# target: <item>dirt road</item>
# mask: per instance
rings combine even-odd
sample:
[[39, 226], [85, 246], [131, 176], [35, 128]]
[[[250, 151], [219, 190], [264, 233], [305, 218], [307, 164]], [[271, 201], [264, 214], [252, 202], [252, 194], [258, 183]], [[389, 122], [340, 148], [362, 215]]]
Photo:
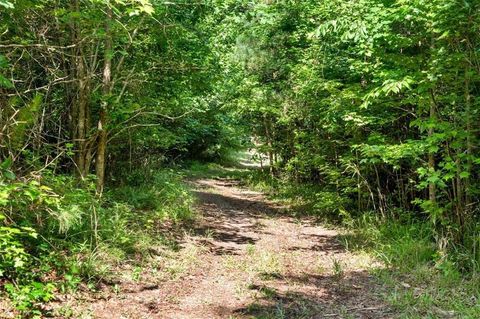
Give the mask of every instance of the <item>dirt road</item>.
[[367, 272], [368, 268], [381, 266], [372, 260], [369, 256], [347, 252], [339, 242], [337, 231], [318, 226], [306, 220], [299, 221], [282, 213], [283, 209], [267, 201], [262, 194], [242, 189], [235, 181], [219, 179], [205, 179], [194, 182], [199, 201], [197, 208], [201, 216], [193, 229], [184, 236], [176, 252], [159, 254], [148, 269], [137, 270], [137, 275], [120, 284], [117, 294], [89, 304], [84, 318], [156, 318], [179, 319], [250, 318], [393, 318], [392, 314], [381, 300], [382, 287]]

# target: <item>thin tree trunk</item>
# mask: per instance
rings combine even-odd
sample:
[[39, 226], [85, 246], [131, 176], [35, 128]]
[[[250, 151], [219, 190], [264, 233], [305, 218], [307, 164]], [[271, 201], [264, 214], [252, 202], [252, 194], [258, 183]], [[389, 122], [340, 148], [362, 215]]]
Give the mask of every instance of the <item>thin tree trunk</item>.
[[[72, 24], [72, 35], [73, 42], [78, 44], [73, 50], [72, 64], [74, 69], [73, 73], [73, 77], [77, 80], [76, 93], [73, 98], [72, 109], [74, 125], [73, 135], [76, 153], [75, 155], [76, 171], [77, 175], [83, 179], [88, 174], [90, 165], [89, 157], [88, 153], [90, 152], [87, 146], [87, 135], [90, 129], [88, 118], [89, 118], [89, 107], [88, 107], [90, 92], [90, 85], [84, 58], [83, 46], [80, 44], [81, 40], [81, 35], [79, 23], [75, 20]], [[73, 11], [79, 13], [80, 11], [79, 0], [74, 0], [72, 4]]]
[[106, 153], [108, 137], [107, 129], [106, 125], [107, 125], [108, 99], [110, 98], [111, 90], [111, 80], [112, 58], [113, 41], [111, 31], [112, 9], [109, 2], [107, 0], [105, 31], [105, 47], [104, 58], [103, 81], [102, 87], [103, 95], [103, 99], [100, 111], [98, 125], [98, 135], [96, 163], [97, 189], [97, 193], [100, 194], [103, 192], [105, 181]]
[[467, 123], [466, 122], [467, 138], [467, 167], [469, 175], [465, 182], [465, 208], [469, 211], [471, 204], [471, 197], [469, 192], [470, 184], [472, 161], [473, 148], [472, 139], [473, 132], [472, 129], [472, 119], [471, 106], [470, 83], [470, 78], [468, 64], [465, 69], [465, 115]]
[[[428, 188], [428, 194], [429, 200], [433, 206], [436, 204], [436, 185], [432, 182], [430, 182]], [[431, 92], [430, 115], [429, 113], [430, 121], [432, 121], [433, 122], [436, 118], [436, 114], [433, 89]], [[435, 155], [433, 151], [429, 151], [428, 156], [428, 168], [430, 172], [431, 173], [435, 171]], [[434, 131], [433, 127], [431, 125], [428, 131], [428, 138], [432, 138]]]
[[87, 135], [90, 128], [87, 120], [89, 111], [88, 102], [90, 92], [88, 80], [83, 59], [80, 52], [77, 64], [78, 68], [79, 86], [77, 101], [78, 105], [77, 132], [76, 141], [78, 151], [77, 156], [77, 164], [80, 177], [83, 178], [89, 173], [89, 165], [87, 159], [88, 155], [87, 140]]

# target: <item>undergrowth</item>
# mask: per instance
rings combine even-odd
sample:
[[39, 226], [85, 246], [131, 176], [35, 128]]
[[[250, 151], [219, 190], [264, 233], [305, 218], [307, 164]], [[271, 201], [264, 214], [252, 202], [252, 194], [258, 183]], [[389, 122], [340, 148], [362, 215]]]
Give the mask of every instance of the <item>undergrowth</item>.
[[[386, 268], [373, 270], [375, 274], [384, 281], [388, 288], [385, 298], [400, 314], [400, 318], [440, 318], [444, 317], [467, 318], [478, 318], [480, 314], [480, 293], [478, 265], [474, 264], [466, 267], [464, 258], [456, 252], [450, 252], [440, 251], [435, 243], [435, 233], [429, 224], [413, 218], [387, 222], [377, 218], [372, 214], [364, 214], [353, 222], [352, 226], [354, 230], [345, 235], [341, 239], [346, 248], [352, 250], [362, 250], [373, 254], [385, 264]], [[476, 263], [472, 258], [470, 263]]]
[[58, 294], [76, 292], [81, 282], [89, 289], [95, 290], [98, 284], [115, 276], [112, 270], [122, 262], [133, 260], [141, 264], [149, 255], [152, 247], [168, 243], [165, 233], [166, 228], [194, 219], [192, 207], [194, 197], [180, 175], [168, 169], [131, 172], [135, 177], [109, 189], [101, 196], [95, 194], [94, 177], [89, 177], [81, 182], [71, 176], [57, 175], [46, 171], [40, 176], [17, 179], [6, 163], [1, 168], [0, 182], [0, 299], [7, 297], [15, 308], [19, 318], [39, 318], [48, 314], [42, 305], [54, 299]]

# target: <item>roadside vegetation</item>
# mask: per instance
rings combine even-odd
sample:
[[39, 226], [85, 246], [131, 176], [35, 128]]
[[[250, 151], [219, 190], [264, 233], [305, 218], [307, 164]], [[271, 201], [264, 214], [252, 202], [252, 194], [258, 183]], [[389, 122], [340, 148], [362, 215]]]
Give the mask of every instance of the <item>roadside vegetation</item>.
[[[445, 317], [476, 318], [480, 313], [478, 302], [480, 294], [480, 275], [469, 254], [461, 249], [453, 251], [446, 255], [439, 252], [436, 246], [435, 233], [427, 222], [414, 216], [405, 213], [397, 220], [384, 220], [371, 211], [358, 216], [351, 216], [346, 212], [342, 213], [337, 210], [338, 204], [314, 186], [297, 185], [271, 179], [268, 174], [258, 172], [245, 178], [246, 185], [269, 194], [271, 199], [291, 205], [292, 213], [299, 218], [306, 216], [314, 217], [320, 224], [326, 224], [334, 228], [341, 228], [343, 235], [338, 239], [347, 251], [367, 253], [384, 264], [386, 268], [374, 269], [372, 273], [390, 288], [386, 290], [385, 299], [399, 312], [401, 318]], [[471, 271], [461, 267], [466, 263], [466, 268], [473, 267]]]
[[[129, 268], [143, 267], [150, 262], [150, 256], [159, 249], [176, 249], [172, 236], [181, 226], [193, 222], [195, 215], [192, 206], [195, 198], [179, 174], [167, 169], [156, 171], [136, 171], [137, 181], [113, 188], [99, 197], [95, 193], [94, 179], [79, 184], [75, 178], [44, 173], [41, 179], [9, 183], [0, 194], [9, 201], [2, 206], [2, 217], [6, 226], [1, 226], [0, 267], [3, 283], [3, 295], [9, 297], [11, 306], [18, 310], [21, 317], [41, 317], [45, 309], [42, 305], [55, 300], [61, 295], [74, 293], [79, 290], [95, 292], [104, 284], [114, 282]], [[5, 303], [1, 309], [6, 313], [9, 305]]]
[[[385, 301], [395, 309], [399, 318], [477, 318], [480, 313], [478, 299], [480, 295], [480, 274], [476, 265], [468, 253], [461, 249], [442, 254], [437, 248], [435, 233], [430, 224], [414, 214], [404, 213], [394, 220], [381, 218], [373, 211], [355, 215], [339, 210], [339, 202], [331, 198], [335, 194], [325, 194], [322, 187], [314, 184], [296, 183], [285, 177], [272, 177], [268, 167], [253, 169], [239, 165], [225, 167], [218, 164], [202, 164], [198, 163], [191, 166], [191, 175], [196, 176], [211, 176], [239, 180], [245, 187], [267, 194], [270, 200], [279, 204], [288, 206], [287, 214], [300, 220], [313, 218], [316, 223], [338, 230], [341, 234], [337, 240], [349, 253], [366, 254], [381, 263], [382, 267], [372, 267], [370, 272], [388, 288], [383, 291]], [[342, 264], [332, 265], [334, 273], [342, 273]], [[245, 159], [245, 154], [239, 154], [236, 163]], [[460, 266], [466, 262], [465, 268]]]

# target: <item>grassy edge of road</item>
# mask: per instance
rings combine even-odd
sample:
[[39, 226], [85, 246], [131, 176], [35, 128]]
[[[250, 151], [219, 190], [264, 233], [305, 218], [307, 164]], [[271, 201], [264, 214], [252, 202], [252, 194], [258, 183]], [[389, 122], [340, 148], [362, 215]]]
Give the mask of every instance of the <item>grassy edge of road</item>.
[[[347, 250], [369, 253], [385, 264], [386, 268], [372, 270], [372, 274], [381, 280], [388, 288], [384, 298], [399, 314], [400, 318], [480, 318], [480, 274], [475, 272], [462, 272], [452, 258], [448, 258], [437, 250], [431, 227], [423, 221], [412, 217], [385, 221], [372, 214], [353, 215], [336, 207], [340, 204], [332, 199], [331, 195], [314, 186], [283, 181], [279, 178], [272, 178], [266, 170], [246, 168], [241, 166], [233, 167], [225, 167], [215, 164], [208, 165], [193, 163], [190, 167], [190, 175], [195, 176], [213, 176], [240, 180], [246, 187], [266, 193], [270, 199], [289, 205], [291, 214], [300, 217], [306, 215], [315, 219], [320, 223], [344, 229], [344, 234], [341, 238], [341, 242]], [[456, 258], [462, 258], [460, 252]]]

